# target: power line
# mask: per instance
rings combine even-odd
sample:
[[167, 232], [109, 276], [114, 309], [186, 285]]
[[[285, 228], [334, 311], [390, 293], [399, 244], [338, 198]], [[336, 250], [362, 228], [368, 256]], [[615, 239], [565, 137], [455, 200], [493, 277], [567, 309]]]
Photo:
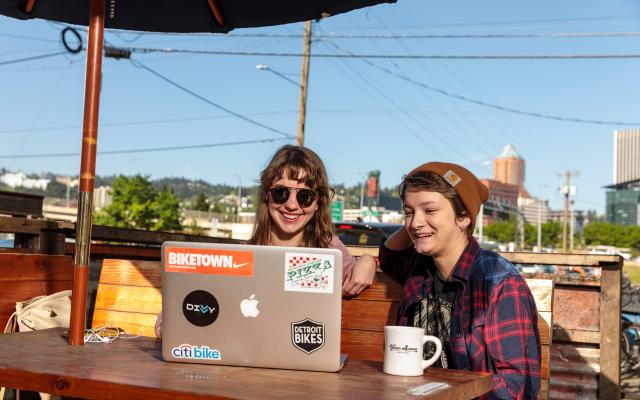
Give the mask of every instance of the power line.
[[[446, 59], [469, 60], [558, 60], [581, 59], [633, 59], [640, 58], [640, 54], [631, 53], [629, 54], [563, 54], [515, 55], [452, 55], [418, 54], [413, 55], [401, 54], [388, 55], [374, 54], [328, 54], [314, 54], [313, 58], [346, 58], [369, 59]], [[166, 48], [149, 48], [137, 47], [122, 49], [135, 53], [178, 53], [208, 55], [245, 56], [282, 57], [293, 57], [298, 58], [303, 57], [303, 53], [273, 52], [255, 52], [233, 51], [207, 50], [182, 49]]]
[[[99, 124], [99, 128], [112, 127], [120, 127], [142, 125], [150, 125], [174, 123], [222, 119], [236, 117], [232, 115], [218, 115], [214, 116], [208, 116], [192, 117], [145, 120], [120, 122], [104, 123]], [[10, 134], [26, 132], [45, 131], [49, 131], [72, 130], [81, 129], [83, 125], [63, 125], [59, 126], [44, 127], [31, 129], [27, 128], [7, 129], [0, 129], [0, 134]], [[298, 112], [297, 110], [285, 110], [281, 111], [259, 112], [244, 114], [255, 116], [273, 115], [294, 114]], [[316, 112], [331, 112], [331, 110], [317, 110]], [[375, 110], [370, 110], [371, 113], [376, 112]]]
[[5, 65], [17, 63], [30, 61], [47, 58], [56, 56], [61, 55], [66, 53], [66, 49], [65, 51], [34, 56], [18, 59], [4, 61], [0, 61], [0, 66]]
[[130, 60], [133, 65], [137, 67], [145, 70], [175, 87], [210, 105], [220, 110], [232, 115], [249, 123], [278, 134], [282, 135], [288, 139], [293, 139], [293, 136], [285, 132], [261, 123], [224, 107], [196, 93], [172, 80], [135, 60]]
[[16, 38], [26, 40], [36, 41], [47, 42], [57, 42], [57, 40], [55, 39], [50, 39], [34, 37], [27, 36], [0, 32], [0, 36]]
[[564, 117], [555, 115], [526, 111], [481, 101], [440, 89], [398, 73], [376, 64], [368, 60], [361, 60], [372, 67], [410, 83], [440, 94], [467, 102], [485, 107], [522, 115], [546, 119], [557, 120], [567, 122], [572, 122], [590, 124], [607, 125], [636, 126], [640, 125], [640, 122], [630, 122], [616, 121], [598, 120]]
[[[192, 145], [151, 148], [129, 149], [106, 151], [97, 151], [97, 154], [104, 155], [129, 154], [136, 153], [143, 153], [169, 151], [206, 148], [231, 146], [260, 143], [268, 143], [283, 140], [283, 138], [268, 138], [270, 139], [265, 139], [241, 141], [193, 145]], [[15, 158], [49, 158], [72, 157], [80, 156], [80, 153], [42, 153], [40, 154], [12, 155], [0, 155], [0, 159]]]
[[[640, 32], [590, 32], [542, 33], [502, 34], [343, 34], [331, 33], [314, 35], [312, 39], [378, 39], [387, 40], [410, 39], [530, 39], [553, 38], [602, 38], [625, 37], [640, 37]], [[288, 33], [240, 33], [227, 35], [231, 37], [266, 38], [301, 38], [302, 34]]]

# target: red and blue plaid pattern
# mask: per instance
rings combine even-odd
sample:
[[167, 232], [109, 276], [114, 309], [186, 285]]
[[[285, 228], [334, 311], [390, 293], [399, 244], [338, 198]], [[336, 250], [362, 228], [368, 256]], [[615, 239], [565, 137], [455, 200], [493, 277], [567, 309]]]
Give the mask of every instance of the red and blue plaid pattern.
[[[491, 372], [495, 374], [493, 380], [493, 390], [481, 398], [486, 399], [535, 399], [540, 389], [540, 374], [541, 354], [539, 333], [537, 327], [537, 311], [533, 297], [525, 281], [512, 264], [494, 252], [481, 250], [475, 239], [471, 238], [454, 269], [451, 280], [461, 284], [453, 305], [450, 337], [449, 342], [452, 354], [452, 367], [456, 369]], [[418, 254], [413, 248], [402, 251], [389, 250], [382, 244], [380, 248], [380, 265], [383, 271], [405, 286], [398, 317], [399, 326], [412, 324], [415, 305], [432, 290], [435, 265], [432, 258]]]

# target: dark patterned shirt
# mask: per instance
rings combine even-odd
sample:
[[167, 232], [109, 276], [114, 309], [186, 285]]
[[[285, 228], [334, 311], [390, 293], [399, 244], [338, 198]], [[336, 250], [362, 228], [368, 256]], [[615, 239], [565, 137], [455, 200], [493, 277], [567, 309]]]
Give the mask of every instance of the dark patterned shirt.
[[[442, 342], [442, 352], [439, 359], [433, 365], [440, 368], [449, 368], [451, 356], [451, 349], [449, 345], [449, 340], [451, 328], [451, 322], [452, 308], [456, 295], [461, 292], [462, 286], [455, 282], [448, 281], [443, 278], [440, 273], [435, 270], [435, 265], [431, 264], [424, 267], [433, 269], [433, 276], [437, 277], [433, 281], [433, 286], [432, 291], [415, 306], [413, 326], [421, 327], [425, 329], [425, 333], [440, 338]], [[430, 359], [435, 352], [436, 348], [432, 342], [427, 342], [424, 347], [424, 359]]]
[[[481, 398], [487, 399], [535, 399], [540, 389], [540, 372], [541, 356], [539, 333], [537, 327], [537, 311], [534, 300], [525, 281], [512, 264], [494, 252], [482, 250], [472, 237], [453, 270], [451, 280], [460, 284], [462, 293], [455, 299], [452, 310], [449, 344], [451, 351], [450, 368], [465, 370], [482, 371], [494, 373], [492, 391]], [[382, 243], [379, 257], [382, 270], [405, 286], [397, 320], [400, 325], [413, 325], [416, 305], [432, 292], [434, 274], [424, 266], [433, 263], [431, 257], [420, 255], [412, 248], [400, 252], [389, 250]]]

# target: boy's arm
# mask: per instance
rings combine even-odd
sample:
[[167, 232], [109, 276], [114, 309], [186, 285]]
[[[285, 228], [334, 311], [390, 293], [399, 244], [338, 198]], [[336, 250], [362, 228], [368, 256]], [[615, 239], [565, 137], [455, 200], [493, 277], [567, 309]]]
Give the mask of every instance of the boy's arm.
[[488, 397], [496, 399], [535, 399], [540, 389], [540, 369], [541, 359], [540, 340], [537, 325], [537, 311], [533, 298], [525, 281], [521, 277], [510, 276], [496, 286], [487, 311], [484, 333], [487, 353], [493, 362], [497, 371], [493, 379], [493, 390]]
[[404, 227], [402, 227], [393, 233], [380, 245], [379, 252], [379, 261], [381, 270], [403, 285], [411, 271], [417, 253], [414, 251], [412, 242]]

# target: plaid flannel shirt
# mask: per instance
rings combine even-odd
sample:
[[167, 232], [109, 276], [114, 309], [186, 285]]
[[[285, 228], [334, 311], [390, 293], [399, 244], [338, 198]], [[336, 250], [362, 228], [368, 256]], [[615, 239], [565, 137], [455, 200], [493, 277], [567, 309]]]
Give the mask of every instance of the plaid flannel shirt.
[[[534, 300], [525, 281], [513, 265], [508, 261], [494, 252], [481, 250], [475, 239], [471, 238], [455, 267], [451, 279], [461, 284], [453, 305], [450, 338], [449, 342], [452, 354], [451, 366], [456, 369], [489, 372], [493, 373], [492, 390], [482, 399], [535, 399], [540, 389], [540, 372], [541, 356], [539, 332], [537, 326], [537, 311]], [[410, 325], [413, 320], [413, 311], [417, 303], [431, 291], [435, 270], [432, 258], [418, 254], [413, 248], [402, 251], [392, 251], [382, 244], [380, 248], [380, 267], [388, 274], [404, 286], [404, 292], [398, 315], [398, 325]]]

